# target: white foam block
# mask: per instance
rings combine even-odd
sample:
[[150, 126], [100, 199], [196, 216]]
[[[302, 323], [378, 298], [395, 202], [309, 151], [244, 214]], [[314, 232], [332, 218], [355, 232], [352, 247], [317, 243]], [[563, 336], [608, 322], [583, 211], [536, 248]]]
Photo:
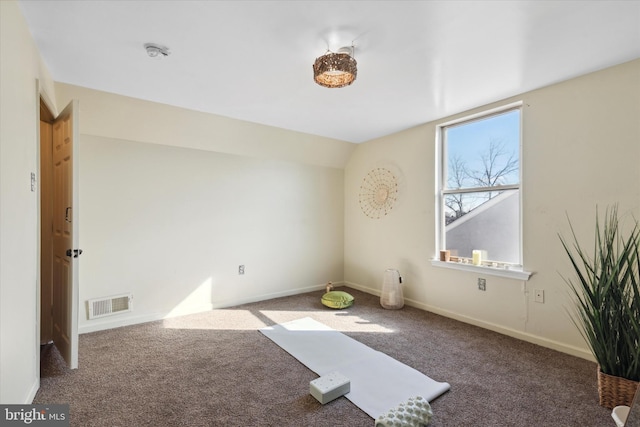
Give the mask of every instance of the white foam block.
[[310, 394], [320, 402], [320, 403], [325, 404], [349, 392], [350, 390], [350, 380], [338, 372], [332, 372], [315, 379], [310, 382]]

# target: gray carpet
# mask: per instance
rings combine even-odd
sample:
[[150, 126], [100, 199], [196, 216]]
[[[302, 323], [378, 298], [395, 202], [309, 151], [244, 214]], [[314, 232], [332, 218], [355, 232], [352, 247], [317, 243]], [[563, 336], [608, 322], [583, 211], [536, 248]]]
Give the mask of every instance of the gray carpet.
[[321, 291], [161, 321], [81, 335], [79, 345], [79, 370], [67, 370], [54, 346], [43, 346], [41, 387], [33, 404], [70, 403], [72, 426], [366, 426], [373, 426], [374, 420], [343, 397], [322, 406], [309, 393], [309, 383], [316, 375], [259, 332], [259, 328], [309, 316], [424, 373], [435, 380], [449, 382], [452, 389], [432, 402], [434, 417], [429, 426], [613, 426], [610, 411], [597, 405], [596, 364], [410, 307], [394, 311], [380, 308], [379, 298], [343, 287], [356, 297], [355, 306], [338, 312], [320, 305]]

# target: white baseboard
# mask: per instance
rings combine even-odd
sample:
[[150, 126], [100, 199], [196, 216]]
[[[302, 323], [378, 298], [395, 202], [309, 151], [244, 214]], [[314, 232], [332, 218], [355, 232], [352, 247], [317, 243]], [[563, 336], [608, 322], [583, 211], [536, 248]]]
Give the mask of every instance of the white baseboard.
[[199, 313], [212, 310], [212, 304], [207, 304], [183, 308], [178, 311], [173, 310], [164, 312], [160, 312], [136, 314], [130, 313], [127, 315], [116, 315], [113, 317], [107, 317], [89, 321], [89, 323], [79, 326], [79, 334], [83, 334], [120, 327], [150, 322], [183, 315]]
[[[405, 298], [405, 304], [417, 308], [476, 326], [518, 339], [535, 344], [594, 362], [596, 362], [592, 354], [587, 350], [535, 335], [471, 317], [417, 301]], [[344, 285], [373, 295], [380, 296], [382, 291], [347, 281]]]
[[[214, 303], [214, 308], [223, 308], [272, 299], [294, 295], [325, 289], [325, 284], [317, 285], [300, 288], [290, 289], [272, 293], [245, 297], [232, 300], [221, 301]], [[334, 286], [338, 287], [343, 285], [343, 282], [331, 282]]]
[[38, 376], [33, 383], [26, 397], [26, 400], [22, 403], [27, 404], [32, 404], [32, 403], [35, 398], [36, 394], [40, 387], [39, 368], [38, 371]]
[[372, 295], [381, 296], [381, 292], [380, 290], [364, 286], [351, 282], [346, 281], [343, 285]]
[[[114, 319], [103, 318], [91, 324], [85, 324], [79, 327], [79, 334], [92, 332], [160, 320], [168, 318], [204, 312], [216, 309], [223, 308], [314, 291], [324, 289], [324, 284], [252, 296], [230, 300], [220, 301], [208, 304], [183, 308], [166, 312], [141, 314]], [[406, 298], [404, 304], [420, 309], [509, 336], [591, 361], [595, 361], [591, 353], [586, 350], [525, 332], [516, 330], [430, 305]], [[347, 282], [332, 282], [335, 287], [346, 286], [373, 295], [380, 296], [382, 291], [355, 283], [346, 281]], [[36, 384], [33, 394], [33, 398], [38, 389]]]
[[[221, 308], [231, 307], [243, 304], [255, 302], [282, 297], [315, 291], [324, 289], [325, 284], [300, 288], [290, 289], [283, 291], [221, 301], [195, 306], [183, 307], [169, 311], [137, 314], [131, 313], [120, 315], [116, 315], [112, 318], [106, 317], [93, 320], [79, 326], [79, 334], [89, 333], [93, 332], [155, 321], [169, 318], [199, 313]], [[334, 282], [334, 285], [340, 286], [342, 282]]]

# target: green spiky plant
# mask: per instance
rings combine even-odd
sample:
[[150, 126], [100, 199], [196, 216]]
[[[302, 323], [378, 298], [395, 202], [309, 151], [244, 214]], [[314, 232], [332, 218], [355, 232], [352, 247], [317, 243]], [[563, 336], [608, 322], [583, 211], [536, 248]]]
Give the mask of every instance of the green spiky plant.
[[603, 373], [636, 381], [640, 380], [640, 227], [636, 220], [630, 231], [623, 235], [616, 205], [606, 211], [602, 227], [596, 211], [595, 241], [594, 250], [591, 256], [581, 247], [570, 221], [571, 243], [560, 235], [560, 239], [574, 269], [575, 279], [565, 279], [577, 300], [575, 315], [571, 317], [588, 344]]

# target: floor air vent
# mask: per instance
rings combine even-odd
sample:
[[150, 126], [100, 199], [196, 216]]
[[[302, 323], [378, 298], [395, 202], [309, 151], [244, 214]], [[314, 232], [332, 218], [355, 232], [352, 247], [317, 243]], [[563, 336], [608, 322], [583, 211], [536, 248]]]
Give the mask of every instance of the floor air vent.
[[92, 299], [88, 301], [89, 313], [89, 319], [93, 319], [116, 314], [131, 311], [132, 301], [132, 293], [119, 295], [104, 298]]

